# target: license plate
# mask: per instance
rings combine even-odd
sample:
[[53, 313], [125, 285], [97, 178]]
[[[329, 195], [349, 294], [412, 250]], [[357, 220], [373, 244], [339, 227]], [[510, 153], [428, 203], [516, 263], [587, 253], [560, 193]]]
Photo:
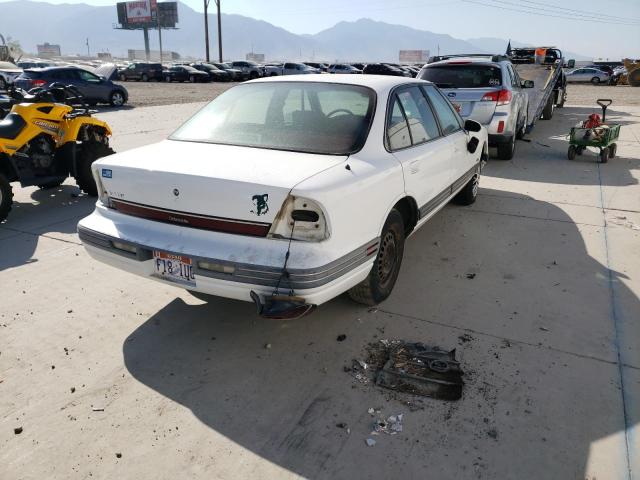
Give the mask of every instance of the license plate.
[[176, 255], [158, 251], [153, 251], [154, 271], [153, 276], [172, 282], [195, 287], [196, 281], [191, 258], [183, 255]]

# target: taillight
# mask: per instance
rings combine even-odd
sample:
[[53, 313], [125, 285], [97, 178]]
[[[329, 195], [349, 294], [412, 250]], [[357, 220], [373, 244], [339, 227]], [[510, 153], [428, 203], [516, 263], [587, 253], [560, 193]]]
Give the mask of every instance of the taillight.
[[271, 227], [268, 236], [269, 238], [288, 239], [318, 242], [329, 238], [329, 231], [323, 210], [319, 204], [312, 200], [300, 197], [295, 197], [290, 195], [286, 200]]
[[510, 90], [502, 89], [504, 90], [489, 92], [482, 97], [482, 101], [490, 101], [497, 102], [497, 105], [504, 105], [509, 104], [512, 98], [512, 94]]
[[36, 80], [31, 80], [31, 87], [33, 88], [37, 87], [41, 87], [47, 84], [48, 83], [44, 80], [40, 79], [34, 79]]

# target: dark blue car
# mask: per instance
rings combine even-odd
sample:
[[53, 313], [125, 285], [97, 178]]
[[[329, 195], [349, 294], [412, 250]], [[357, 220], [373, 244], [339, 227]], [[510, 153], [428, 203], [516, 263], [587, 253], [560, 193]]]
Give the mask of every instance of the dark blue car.
[[89, 104], [106, 103], [116, 107], [124, 105], [128, 99], [128, 92], [123, 86], [114, 83], [106, 77], [97, 75], [81, 68], [71, 66], [69, 67], [52, 67], [27, 69], [15, 79], [15, 86], [27, 90], [37, 87], [45, 87], [53, 83], [61, 83], [65, 85], [73, 85], [82, 93]]

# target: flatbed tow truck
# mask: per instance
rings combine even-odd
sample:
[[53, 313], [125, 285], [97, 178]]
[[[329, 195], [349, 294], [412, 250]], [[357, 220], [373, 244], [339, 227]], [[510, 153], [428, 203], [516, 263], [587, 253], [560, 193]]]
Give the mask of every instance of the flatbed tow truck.
[[562, 52], [555, 47], [532, 47], [528, 48], [515, 48], [508, 51], [508, 56], [521, 79], [534, 81], [534, 88], [528, 90], [529, 100], [527, 133], [531, 132], [536, 121], [541, 118], [547, 120], [553, 117], [554, 108], [563, 108], [566, 98], [566, 78], [563, 71], [564, 61]]

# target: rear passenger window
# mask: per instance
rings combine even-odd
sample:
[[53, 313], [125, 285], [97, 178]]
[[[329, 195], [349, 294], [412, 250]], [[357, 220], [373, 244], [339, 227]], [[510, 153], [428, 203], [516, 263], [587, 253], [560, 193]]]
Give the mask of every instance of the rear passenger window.
[[418, 87], [412, 87], [405, 90], [400, 91], [397, 95], [404, 111], [411, 134], [412, 144], [414, 145], [426, 142], [439, 136], [438, 126], [433, 113], [425, 97]]
[[387, 121], [387, 135], [389, 146], [392, 151], [404, 148], [411, 146], [411, 139], [406, 119], [402, 110], [397, 96], [394, 95], [394, 97], [391, 109], [391, 113]]
[[438, 91], [434, 87], [430, 86], [424, 89], [436, 112], [444, 135], [447, 135], [462, 129], [462, 124], [459, 117], [447, 99]]

